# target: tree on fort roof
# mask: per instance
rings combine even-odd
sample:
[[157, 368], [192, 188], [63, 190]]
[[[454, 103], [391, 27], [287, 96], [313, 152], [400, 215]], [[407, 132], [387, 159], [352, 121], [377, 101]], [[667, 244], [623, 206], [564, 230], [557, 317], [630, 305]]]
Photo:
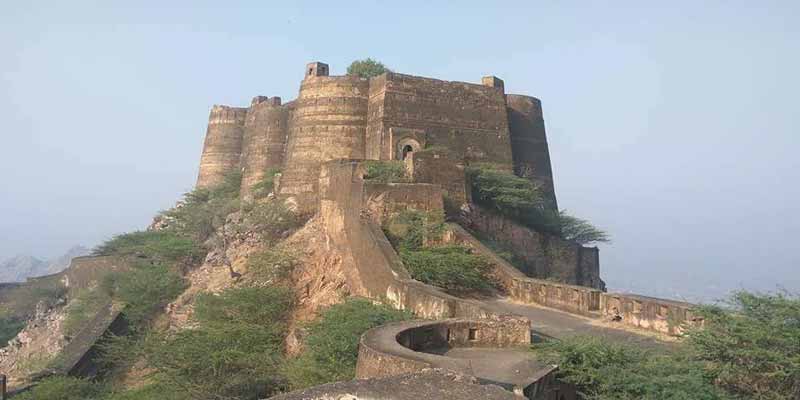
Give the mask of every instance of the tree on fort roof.
[[390, 70], [385, 65], [380, 62], [367, 57], [366, 59], [353, 61], [347, 69], [347, 75], [358, 76], [364, 78], [371, 78], [382, 74]]

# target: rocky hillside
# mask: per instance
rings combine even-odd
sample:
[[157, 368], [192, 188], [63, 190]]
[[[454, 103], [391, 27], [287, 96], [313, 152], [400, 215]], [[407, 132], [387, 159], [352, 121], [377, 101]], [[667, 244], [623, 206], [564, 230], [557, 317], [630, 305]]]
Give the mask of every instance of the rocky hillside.
[[0, 282], [21, 282], [30, 277], [42, 276], [59, 272], [68, 267], [71, 260], [75, 257], [83, 256], [89, 254], [89, 249], [79, 245], [71, 248], [64, 254], [51, 260], [43, 260], [30, 255], [18, 255], [0, 262]]

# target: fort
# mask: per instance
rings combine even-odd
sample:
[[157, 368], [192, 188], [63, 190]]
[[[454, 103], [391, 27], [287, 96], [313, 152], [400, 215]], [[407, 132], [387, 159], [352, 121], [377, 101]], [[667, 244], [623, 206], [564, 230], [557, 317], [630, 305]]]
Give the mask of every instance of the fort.
[[[504, 82], [496, 76], [484, 76], [479, 83], [451, 82], [388, 71], [375, 77], [331, 76], [328, 64], [315, 62], [307, 64], [297, 99], [285, 103], [278, 97], [256, 96], [247, 108], [216, 105], [211, 110], [196, 187], [216, 186], [232, 170], [242, 170], [241, 198], [253, 200], [253, 187], [270, 170], [279, 170], [272, 193], [299, 212], [316, 217], [325, 236], [327, 251], [337, 253], [351, 294], [373, 299], [439, 322], [414, 322], [377, 328], [361, 337], [357, 376], [362, 379], [346, 384], [326, 385], [280, 398], [352, 398], [347, 393], [361, 393], [368, 398], [410, 379], [437, 379], [443, 386], [452, 387], [452, 376], [433, 378], [429, 374], [443, 370], [477, 379], [472, 383], [497, 385], [529, 399], [574, 399], [574, 392], [554, 379], [556, 367], [520, 357], [519, 349], [542, 337], [559, 337], [580, 332], [651, 346], [661, 345], [644, 331], [678, 336], [687, 325], [703, 323], [691, 313], [690, 304], [626, 294], [608, 293], [600, 274], [599, 249], [531, 228], [473, 203], [467, 166], [489, 164], [495, 169], [529, 180], [540, 191], [548, 210], [558, 209], [541, 101], [535, 97], [505, 93]], [[501, 293], [490, 299], [459, 298], [411, 278], [380, 226], [386, 219], [408, 208], [448, 215], [443, 241], [467, 247], [489, 260]], [[366, 164], [377, 161], [402, 162], [407, 180], [390, 183], [365, 180]], [[509, 245], [522, 261], [513, 266], [483, 243], [487, 239]], [[475, 370], [469, 354], [479, 363], [487, 363], [489, 371]], [[512, 364], [516, 373], [490, 367]], [[459, 349], [478, 347], [478, 352]]]

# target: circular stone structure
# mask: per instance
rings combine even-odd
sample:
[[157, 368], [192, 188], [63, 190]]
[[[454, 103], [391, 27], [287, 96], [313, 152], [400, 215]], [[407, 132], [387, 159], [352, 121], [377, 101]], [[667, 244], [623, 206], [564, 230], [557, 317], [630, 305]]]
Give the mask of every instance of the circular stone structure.
[[498, 386], [529, 399], [544, 400], [567, 400], [576, 398], [573, 389], [555, 380], [556, 366], [538, 362], [529, 348], [531, 343], [530, 322], [526, 319], [509, 317], [495, 320], [478, 320], [452, 319], [433, 321], [409, 321], [389, 324], [372, 329], [363, 335], [360, 342], [356, 375], [359, 379], [385, 377], [416, 372], [432, 368], [442, 369], [474, 377], [481, 384]]
[[295, 102], [289, 126], [290, 133], [286, 151], [285, 166], [281, 179], [280, 193], [294, 199], [300, 211], [312, 211], [316, 208], [319, 176], [322, 162], [338, 159], [365, 159], [365, 137], [366, 131], [369, 83], [368, 79], [351, 76], [311, 76], [306, 77], [302, 83], [299, 96]]
[[197, 187], [207, 187], [216, 185], [222, 181], [226, 173], [240, 168], [244, 128], [244, 124], [248, 109], [218, 105], [214, 105], [211, 110], [201, 158], [197, 183]]

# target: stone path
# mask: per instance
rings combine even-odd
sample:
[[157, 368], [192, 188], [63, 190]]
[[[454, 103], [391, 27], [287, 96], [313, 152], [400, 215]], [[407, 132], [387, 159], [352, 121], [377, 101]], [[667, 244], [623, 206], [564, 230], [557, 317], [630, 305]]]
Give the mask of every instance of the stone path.
[[543, 339], [552, 338], [561, 338], [578, 335], [590, 335], [596, 337], [600, 337], [620, 343], [628, 344], [657, 349], [668, 349], [676, 345], [674, 340], [660, 340], [664, 337], [646, 332], [635, 331], [628, 329], [619, 329], [611, 327], [601, 321], [575, 315], [553, 309], [530, 305], [515, 303], [507, 299], [496, 299], [485, 301], [486, 306], [492, 310], [524, 316], [531, 320], [534, 337]]

